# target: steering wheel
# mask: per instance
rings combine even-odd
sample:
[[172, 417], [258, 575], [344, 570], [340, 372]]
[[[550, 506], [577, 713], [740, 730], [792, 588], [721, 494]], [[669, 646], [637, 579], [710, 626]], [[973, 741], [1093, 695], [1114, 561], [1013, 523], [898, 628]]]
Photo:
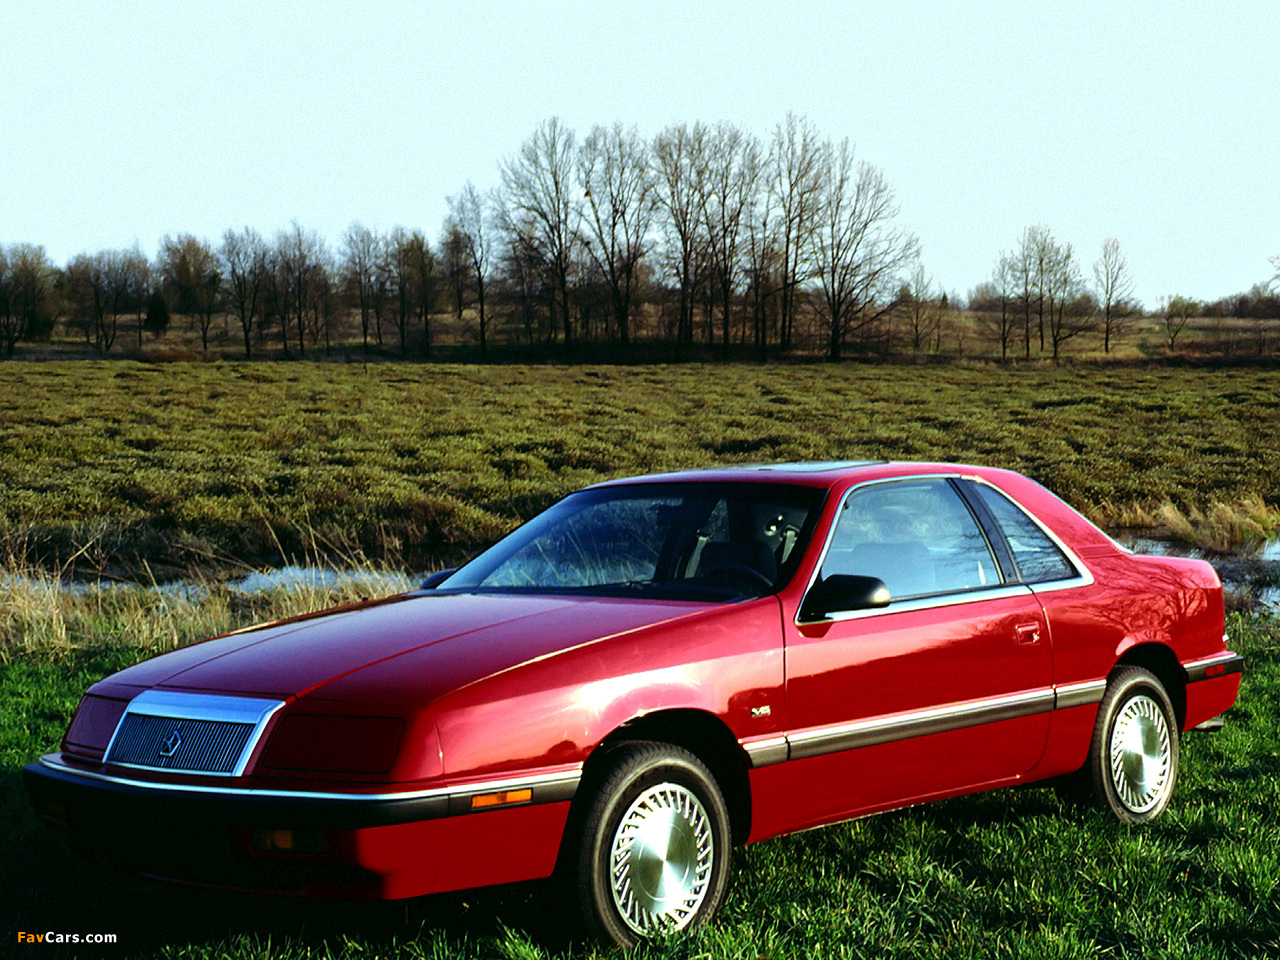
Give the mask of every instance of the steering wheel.
[[746, 581], [755, 586], [759, 586], [771, 591], [773, 587], [773, 581], [760, 571], [746, 564], [734, 563], [726, 563], [714, 567], [706, 571], [702, 576], [708, 579], [737, 579], [741, 581]]

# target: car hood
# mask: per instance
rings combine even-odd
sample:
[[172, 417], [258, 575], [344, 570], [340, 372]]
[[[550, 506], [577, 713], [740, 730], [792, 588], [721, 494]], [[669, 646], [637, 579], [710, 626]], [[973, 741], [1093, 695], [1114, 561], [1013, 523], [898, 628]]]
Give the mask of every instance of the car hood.
[[421, 650], [413, 659], [422, 697], [429, 699], [484, 676], [591, 641], [703, 611], [714, 604], [668, 601], [571, 597], [457, 594], [411, 594], [251, 629], [195, 645], [134, 665], [100, 683], [94, 692], [119, 696], [154, 687], [276, 697], [324, 696], [325, 685], [374, 664]]

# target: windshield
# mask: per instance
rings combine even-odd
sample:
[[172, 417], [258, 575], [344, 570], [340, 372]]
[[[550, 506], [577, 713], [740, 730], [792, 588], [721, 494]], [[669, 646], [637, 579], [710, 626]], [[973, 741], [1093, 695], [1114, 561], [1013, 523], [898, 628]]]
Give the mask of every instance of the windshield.
[[799, 561], [819, 511], [826, 490], [807, 486], [755, 483], [678, 482], [625, 485], [585, 490], [563, 499], [447, 578], [438, 589], [516, 592], [567, 592], [593, 595], [729, 601], [773, 593], [787, 581]]

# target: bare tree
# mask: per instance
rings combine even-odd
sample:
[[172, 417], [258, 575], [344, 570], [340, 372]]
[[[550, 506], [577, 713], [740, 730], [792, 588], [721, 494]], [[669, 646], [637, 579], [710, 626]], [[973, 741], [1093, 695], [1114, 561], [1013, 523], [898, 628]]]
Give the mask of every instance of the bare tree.
[[262, 312], [271, 270], [270, 250], [266, 242], [257, 231], [247, 227], [241, 232], [227, 230], [224, 234], [220, 252], [228, 284], [229, 299], [241, 325], [246, 360], [252, 356], [251, 333]]
[[970, 298], [970, 309], [980, 314], [982, 324], [993, 338], [1000, 344], [1001, 361], [1006, 361], [1013, 341], [1017, 326], [1014, 301], [1019, 292], [1018, 283], [1019, 271], [1016, 256], [1002, 252], [996, 261], [991, 282], [976, 287]]
[[28, 336], [50, 296], [53, 268], [42, 246], [27, 244], [13, 244], [6, 248], [0, 246], [0, 337], [8, 357], [14, 356], [17, 341]]
[[138, 350], [142, 349], [146, 315], [152, 290], [152, 270], [150, 261], [135, 242], [135, 246], [124, 252], [123, 268], [127, 278], [127, 299], [131, 303], [135, 316]]
[[762, 169], [761, 145], [757, 139], [733, 124], [721, 123], [714, 128], [707, 142], [706, 162], [700, 182], [699, 202], [708, 239], [715, 284], [720, 298], [723, 354], [727, 357], [729, 352], [732, 303], [741, 270], [740, 254], [745, 216], [752, 206]]
[[266, 329], [273, 324], [278, 329], [282, 356], [287, 358], [290, 354], [288, 339], [288, 326], [290, 314], [289, 290], [282, 261], [281, 250], [282, 234], [278, 234], [274, 245], [270, 246], [268, 257], [268, 270], [263, 291], [262, 318], [259, 324], [260, 341], [264, 338]]
[[932, 280], [922, 263], [917, 261], [900, 291], [898, 298], [899, 306], [906, 319], [907, 330], [913, 354], [918, 354], [938, 340], [941, 330], [941, 307]]
[[1251, 297], [1252, 302], [1248, 312], [1255, 335], [1257, 352], [1259, 356], [1263, 355], [1267, 330], [1277, 325], [1280, 320], [1280, 285], [1272, 283], [1255, 284], [1251, 291], [1255, 295]]
[[113, 250], [96, 255], [101, 265], [101, 276], [105, 284], [105, 297], [97, 318], [96, 344], [100, 353], [106, 353], [111, 350], [117, 335], [120, 316], [128, 310], [131, 281], [131, 250]]
[[629, 342], [632, 301], [636, 291], [638, 268], [645, 253], [656, 206], [656, 184], [648, 146], [635, 129], [625, 130], [620, 122], [609, 128], [597, 125], [584, 140], [578, 154], [578, 178], [585, 200], [589, 253], [608, 285], [617, 334], [624, 347]]
[[164, 282], [175, 304], [174, 312], [191, 317], [200, 331], [203, 352], [207, 350], [209, 333], [213, 317], [218, 305], [218, 296], [222, 278], [220, 262], [210, 244], [189, 234], [182, 234], [175, 237], [165, 236], [160, 243], [159, 265]]
[[431, 341], [430, 317], [435, 308], [439, 282], [437, 259], [423, 233], [415, 230], [409, 234], [402, 249], [402, 255], [407, 261], [412, 292], [413, 309], [423, 330], [423, 356], [429, 356]]
[[392, 318], [397, 330], [402, 354], [406, 353], [408, 330], [415, 316], [415, 300], [413, 282], [413, 253], [410, 233], [398, 225], [386, 236], [386, 254], [390, 269], [390, 295], [392, 310]]
[[325, 243], [315, 231], [305, 230], [295, 221], [289, 230], [279, 232], [276, 244], [276, 259], [279, 276], [282, 322], [286, 327], [292, 318], [297, 338], [299, 353], [305, 356], [305, 342], [308, 332], [313, 345], [317, 344], [321, 328], [322, 314], [318, 308], [317, 287], [323, 280], [322, 274], [328, 269], [329, 252]]
[[555, 116], [540, 125], [515, 156], [504, 162], [501, 169], [506, 202], [511, 208], [510, 224], [531, 231], [524, 243], [539, 253], [556, 294], [566, 350], [572, 351], [573, 337], [569, 282], [576, 250], [581, 210], [573, 179], [576, 144], [574, 134]]
[[1136, 305], [1133, 299], [1134, 283], [1117, 239], [1108, 237], [1103, 244], [1101, 255], [1094, 265], [1093, 270], [1104, 338], [1104, 352], [1109, 353], [1112, 337], [1121, 333], [1136, 312]]
[[[470, 260], [467, 254], [467, 241], [458, 224], [451, 218], [447, 218], [440, 244], [444, 276], [452, 293], [456, 319], [461, 329], [464, 312], [470, 301], [470, 292], [473, 286], [470, 276]], [[531, 223], [527, 228], [531, 231], [535, 229]]]
[[1191, 319], [1200, 313], [1201, 304], [1196, 300], [1178, 295], [1173, 295], [1161, 298], [1160, 308], [1165, 332], [1171, 353], [1175, 348], [1176, 341]]
[[691, 128], [684, 124], [670, 126], [655, 138], [653, 149], [657, 175], [657, 200], [665, 214], [663, 223], [667, 236], [667, 262], [679, 288], [679, 308], [676, 332], [677, 353], [693, 342], [693, 313], [696, 291], [700, 282], [700, 266], [703, 262], [698, 181], [705, 161], [708, 131], [700, 122]]
[[[496, 203], [496, 217], [502, 239], [500, 262], [506, 296], [516, 304], [528, 346], [532, 348], [539, 337], [541, 318], [539, 314], [540, 304], [543, 300], [554, 300], [554, 295], [549, 298], [545, 295], [541, 259], [532, 242], [534, 231], [533, 225], [518, 222], [523, 215], [515, 213], [499, 198]], [[548, 302], [548, 328], [553, 323]]]
[[1041, 224], [1025, 228], [1014, 255], [1013, 268], [1023, 314], [1023, 325], [1025, 356], [1029, 359], [1031, 352], [1033, 306], [1038, 323], [1040, 350], [1045, 350], [1045, 313], [1048, 302], [1048, 266], [1053, 240], [1049, 229]]
[[363, 352], [368, 352], [373, 303], [376, 293], [375, 279], [380, 251], [379, 239], [376, 233], [358, 222], [352, 224], [343, 234], [341, 252], [344, 278], [347, 288], [355, 295], [360, 315]]
[[0, 336], [6, 347], [6, 356], [11, 358], [14, 354], [16, 343], [25, 333], [25, 325], [13, 309], [12, 298], [12, 276], [9, 261], [9, 253], [5, 246], [0, 245]]
[[380, 349], [384, 346], [383, 321], [391, 304], [394, 282], [394, 253], [389, 237], [376, 234], [376, 254], [372, 276], [370, 304], [373, 314], [375, 336]]
[[1046, 248], [1044, 289], [1048, 300], [1048, 326], [1053, 360], [1059, 360], [1062, 346], [1069, 340], [1096, 327], [1097, 302], [1086, 289], [1075, 259], [1072, 244], [1051, 241]]
[[86, 342], [101, 351], [101, 346], [95, 335], [103, 326], [102, 320], [106, 310], [107, 286], [100, 255], [80, 253], [70, 259], [64, 271], [67, 290], [72, 312], [71, 322], [81, 330]]
[[824, 172], [827, 168], [829, 145], [820, 139], [816, 130], [807, 119], [788, 113], [786, 119], [775, 128], [769, 158], [768, 192], [776, 199], [779, 210], [779, 240], [781, 247], [779, 346], [783, 353], [792, 347], [796, 290], [810, 278], [810, 264], [806, 262], [821, 203]]
[[893, 191], [880, 169], [863, 161], [855, 164], [853, 148], [846, 138], [830, 155], [818, 225], [813, 240], [815, 270], [820, 287], [829, 359], [838, 360], [848, 334], [869, 328], [892, 307], [892, 295], [903, 268], [918, 254], [916, 237], [894, 224], [898, 211]]
[[[776, 198], [770, 190], [756, 190], [745, 216], [746, 231], [743, 258], [746, 271], [747, 291], [751, 308], [753, 346], [759, 360], [766, 359], [769, 342], [769, 306], [777, 304], [779, 289], [783, 286], [784, 264], [783, 248], [779, 238], [779, 218]], [[776, 325], [781, 326], [780, 316]]]
[[491, 212], [492, 200], [481, 195], [472, 182], [467, 181], [460, 196], [447, 198], [450, 212], [446, 233], [459, 247], [458, 251], [466, 268], [458, 272], [462, 282], [469, 280], [473, 289], [478, 315], [480, 349], [482, 359], [487, 355], [488, 316], [487, 312], [488, 286], [493, 268], [495, 239]]
[[313, 327], [324, 334], [326, 353], [331, 353], [333, 332], [337, 326], [343, 312], [342, 279], [331, 254], [326, 246], [321, 246], [318, 259], [314, 267], [310, 306]]
[[108, 250], [91, 255], [81, 253], [70, 261], [66, 270], [69, 292], [74, 305], [76, 318], [82, 326], [86, 340], [101, 354], [108, 353], [112, 348], [118, 329], [119, 317], [126, 309], [129, 286], [125, 252]]

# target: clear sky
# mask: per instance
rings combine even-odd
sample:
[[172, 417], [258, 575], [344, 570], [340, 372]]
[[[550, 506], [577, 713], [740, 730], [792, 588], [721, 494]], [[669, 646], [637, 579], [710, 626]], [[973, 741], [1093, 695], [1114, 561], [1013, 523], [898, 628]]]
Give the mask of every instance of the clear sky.
[[556, 114], [583, 135], [593, 123], [622, 120], [649, 136], [675, 121], [734, 121], [764, 138], [788, 111], [808, 116], [826, 136], [853, 140], [860, 157], [881, 166], [899, 193], [903, 222], [920, 237], [925, 265], [945, 288], [967, 293], [1029, 224], [1042, 223], [1075, 247], [1087, 275], [1105, 237], [1119, 238], [1144, 301], [1175, 293], [1211, 300], [1272, 277], [1268, 257], [1280, 254], [1280, 8], [1274, 0], [1193, 3], [1074, 0], [1068, 3], [752, 2], [363, 2], [3, 0], [0, 6], [0, 242], [41, 242], [60, 264], [78, 251], [139, 244], [151, 254], [164, 233], [189, 232], [216, 240], [227, 227], [253, 226], [268, 235], [296, 220], [335, 241], [354, 219], [385, 230], [399, 223], [438, 236], [447, 201], [469, 178], [482, 188], [498, 183], [498, 160], [514, 152], [540, 121]]

